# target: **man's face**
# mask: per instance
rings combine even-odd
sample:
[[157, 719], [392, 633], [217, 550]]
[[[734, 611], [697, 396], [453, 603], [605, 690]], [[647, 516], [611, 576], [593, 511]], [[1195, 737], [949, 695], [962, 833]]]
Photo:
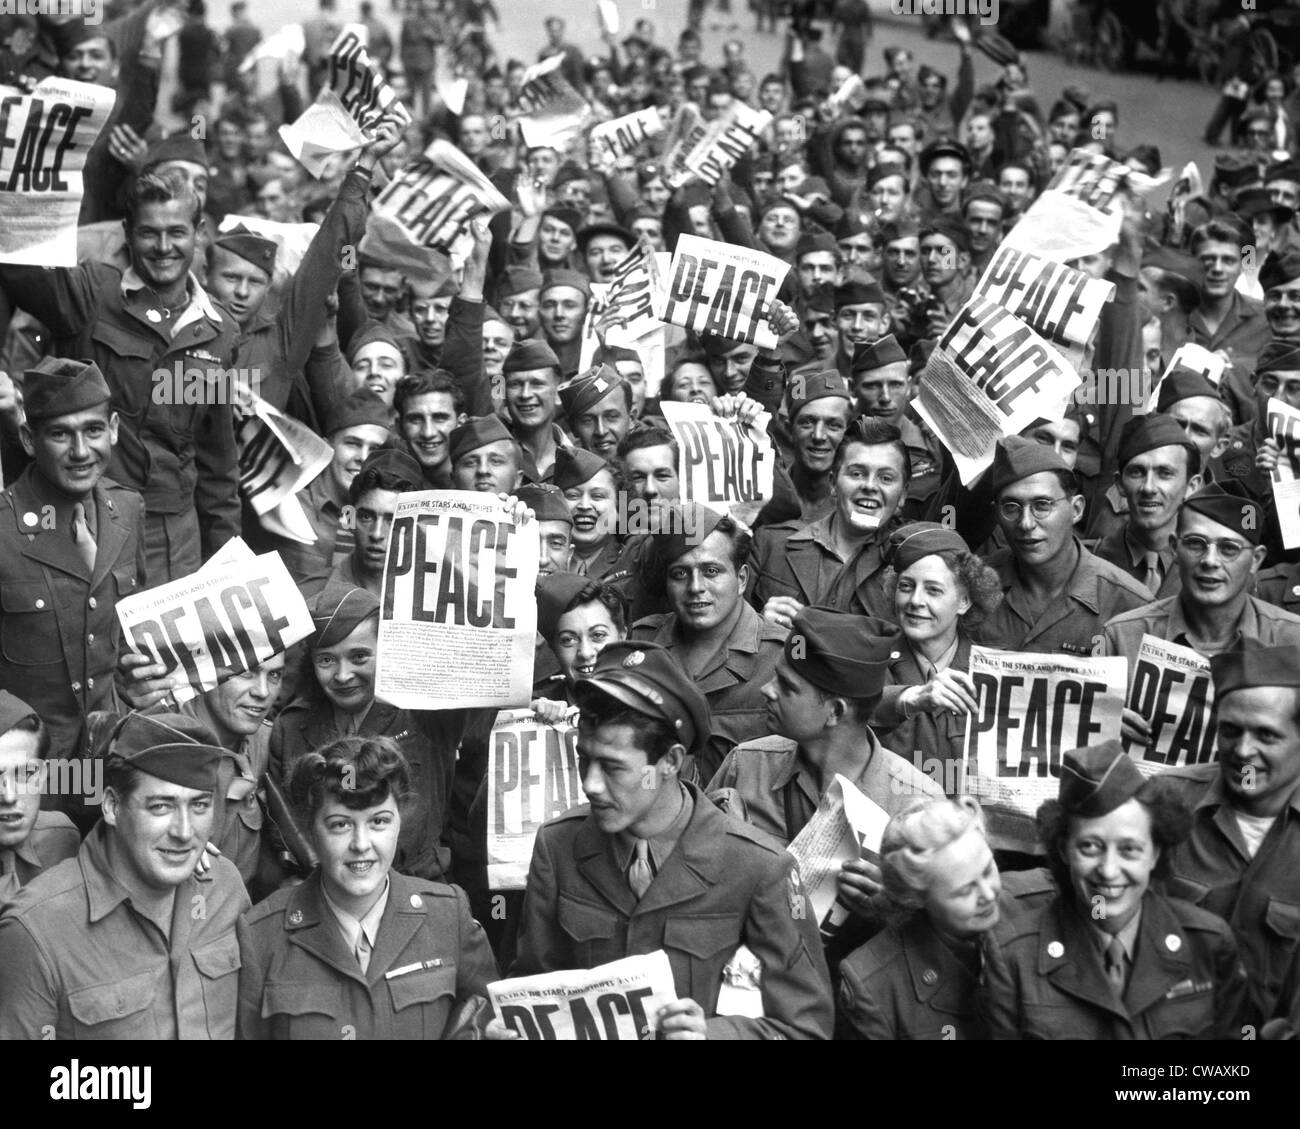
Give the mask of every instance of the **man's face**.
[[778, 255], [792, 251], [801, 235], [801, 222], [797, 212], [791, 207], [783, 206], [770, 208], [765, 214], [760, 222], [759, 236], [769, 250]]
[[644, 217], [633, 220], [631, 224], [631, 231], [639, 238], [644, 237], [649, 241], [655, 251], [665, 250], [663, 239], [663, 229], [662, 222], [650, 217]]
[[565, 286], [553, 286], [542, 294], [540, 305], [540, 319], [545, 335], [552, 345], [564, 345], [577, 339], [581, 332], [587, 304], [586, 296], [577, 288]]
[[844, 264], [860, 267], [873, 274], [872, 263], [879, 263], [872, 238], [864, 232], [836, 241]]
[[658, 813], [676, 799], [675, 760], [666, 755], [653, 765], [649, 764], [637, 727], [627, 724], [607, 724], [596, 727], [580, 719], [577, 742], [578, 762], [584, 791], [591, 806], [591, 816], [601, 831], [610, 835], [625, 831], [634, 835], [644, 826], [654, 826], [659, 822]]
[[921, 273], [920, 242], [917, 236], [907, 236], [885, 244], [883, 251], [884, 273], [894, 287], [913, 286], [919, 280]]
[[1081, 431], [1078, 421], [1073, 419], [1063, 419], [1059, 421], [1045, 421], [1023, 432], [1023, 437], [1031, 439], [1040, 444], [1051, 448], [1058, 454], [1069, 469], [1073, 470], [1077, 463], [1081, 439]]
[[481, 115], [469, 115], [462, 118], [460, 133], [460, 147], [464, 153], [472, 157], [482, 154], [488, 144], [490, 137], [486, 120]]
[[554, 520], [538, 521], [539, 543], [539, 577], [549, 576], [555, 572], [568, 571], [572, 549], [572, 526], [570, 522]]
[[277, 177], [266, 182], [256, 193], [255, 206], [259, 215], [274, 222], [287, 223], [294, 221], [292, 197], [283, 179]]
[[969, 255], [961, 250], [948, 238], [937, 233], [924, 237], [920, 247], [922, 274], [925, 280], [932, 288], [946, 285], [954, 281], [969, 263]]
[[845, 352], [851, 356], [854, 348], [857, 344], [870, 344], [884, 335], [889, 320], [885, 306], [874, 303], [863, 304], [842, 306], [837, 310], [836, 317], [837, 330]]
[[366, 459], [372, 451], [387, 441], [389, 433], [385, 428], [369, 424], [363, 424], [339, 430], [331, 436], [330, 441], [333, 451], [331, 470], [335, 482], [342, 492], [346, 492]]
[[103, 820], [112, 829], [113, 841], [120, 853], [126, 874], [119, 875], [131, 885], [138, 884], [160, 893], [171, 891], [189, 878], [206, 842], [210, 839], [213, 825], [213, 793], [185, 787], [142, 772], [129, 796], [121, 796], [111, 787], [104, 793]]
[[576, 178], [567, 181], [557, 190], [556, 194], [559, 201], [563, 204], [576, 210], [581, 214], [585, 216], [591, 205], [591, 183], [584, 178]]
[[981, 254], [995, 247], [1001, 241], [1003, 216], [1001, 207], [994, 202], [985, 200], [974, 200], [967, 205], [965, 216], [967, 225], [970, 230], [972, 249], [977, 254]]
[[833, 314], [826, 310], [806, 309], [803, 319], [803, 330], [813, 349], [815, 360], [824, 361], [833, 356], [838, 345], [838, 335]]
[[548, 148], [539, 148], [529, 153], [527, 160], [528, 171], [535, 180], [539, 180], [545, 185], [550, 185], [559, 167], [559, 156], [555, 150]]
[[382, 576], [388, 541], [399, 494], [394, 491], [376, 488], [359, 495], [356, 505], [356, 543], [359, 563], [363, 572], [371, 578]]
[[557, 18], [548, 18], [544, 24], [548, 42], [552, 46], [559, 46], [563, 39], [564, 29], [564, 25], [563, 21]]
[[784, 99], [784, 84], [776, 82], [764, 82], [759, 89], [759, 104], [765, 110], [775, 115], [781, 112]]
[[540, 323], [540, 303], [539, 290], [534, 289], [513, 294], [503, 299], [500, 304], [500, 312], [512, 329], [516, 340], [531, 338], [536, 332]]
[[1262, 373], [1257, 376], [1256, 387], [1257, 404], [1262, 417], [1267, 415], [1267, 401], [1271, 398], [1279, 399], [1291, 407], [1300, 409], [1300, 370], [1278, 371], [1274, 370]]
[[920, 103], [922, 107], [928, 110], [934, 108], [942, 99], [945, 89], [945, 84], [941, 76], [930, 74], [919, 80]]
[[851, 408], [848, 400], [837, 396], [828, 396], [812, 401], [803, 407], [792, 422], [795, 461], [811, 474], [824, 474], [830, 472], [836, 449], [846, 432]]
[[1234, 244], [1216, 241], [1206, 241], [1201, 244], [1196, 254], [1204, 272], [1203, 295], [1208, 298], [1222, 298], [1231, 294], [1241, 273], [1242, 249]]
[[363, 300], [369, 315], [379, 321], [385, 321], [396, 304], [401, 294], [404, 281], [401, 271], [384, 269], [379, 267], [366, 267], [360, 271], [359, 278]]
[[836, 285], [840, 280], [840, 270], [836, 262], [835, 252], [825, 251], [810, 251], [800, 256], [798, 262], [798, 273], [799, 281], [805, 295], [811, 294], [817, 286], [825, 284]]
[[987, 116], [975, 115], [969, 121], [967, 131], [967, 146], [973, 150], [982, 151], [991, 146], [993, 142], [993, 131], [991, 122]]
[[1166, 413], [1183, 427], [1185, 433], [1201, 453], [1201, 465], [1206, 465], [1211, 458], [1220, 453], [1226, 430], [1226, 413], [1224, 404], [1216, 398], [1202, 396], [1186, 398], [1171, 404]]
[[225, 305], [235, 317], [241, 328], [247, 327], [259, 312], [269, 289], [271, 278], [267, 272], [241, 256], [221, 247], [213, 247], [212, 252], [212, 267], [207, 273], [206, 288], [213, 298]]
[[1221, 607], [1233, 603], [1249, 586], [1263, 559], [1265, 549], [1251, 545], [1240, 533], [1192, 510], [1184, 509], [1179, 514], [1177, 556], [1182, 579], [1184, 599], [1203, 608]]
[[777, 662], [773, 676], [760, 690], [766, 702], [765, 723], [770, 733], [798, 742], [806, 742], [817, 738], [825, 729], [830, 702], [814, 685], [791, 667], [783, 655]]
[[229, 676], [205, 696], [206, 705], [230, 738], [239, 738], [250, 736], [259, 730], [276, 700], [284, 676], [285, 656], [281, 653], [271, 657], [254, 669]]
[[845, 128], [841, 134], [837, 146], [837, 155], [843, 164], [852, 169], [862, 169], [865, 165], [869, 147], [867, 134], [866, 130], [859, 128]]
[[1279, 228], [1275, 217], [1269, 213], [1261, 213], [1252, 217], [1252, 227], [1255, 238], [1257, 256], [1263, 257], [1274, 247], [1279, 235]]
[[1264, 309], [1269, 327], [1274, 337], [1292, 340], [1300, 337], [1300, 277], [1285, 283], [1271, 288], [1264, 293]]
[[352, 367], [358, 382], [380, 396], [388, 406], [392, 407], [396, 385], [405, 374], [405, 362], [399, 350], [393, 345], [384, 341], [372, 341], [361, 347], [355, 356]]
[[714, 531], [698, 546], [672, 562], [667, 569], [667, 592], [669, 601], [684, 635], [688, 638], [695, 634], [706, 632], [728, 621], [741, 601], [748, 578], [748, 569], [744, 565], [737, 571], [731, 559], [731, 542], [725, 533]]
[[270, 148], [271, 142], [270, 126], [268, 121], [264, 119], [256, 119], [247, 123], [245, 145], [249, 157], [256, 162], [260, 162], [266, 155]]
[[446, 327], [453, 296], [447, 295], [437, 297], [427, 296], [428, 288], [424, 288], [427, 293], [421, 296], [418, 290], [412, 295], [411, 312], [417, 335], [422, 344], [430, 348], [439, 348], [444, 343]]
[[575, 233], [568, 224], [552, 216], [545, 216], [541, 222], [538, 235], [539, 249], [542, 258], [549, 262], [564, 262], [573, 250], [576, 243]]
[[442, 467], [447, 462], [449, 435], [458, 423], [453, 396], [447, 392], [428, 392], [408, 399], [400, 420], [401, 431], [411, 453], [421, 466], [430, 470]]
[[897, 425], [909, 401], [911, 384], [908, 373], [908, 365], [906, 361], [891, 363], [863, 373], [855, 379], [852, 389], [862, 413]]
[[1073, 140], [1080, 127], [1080, 117], [1078, 113], [1063, 113], [1049, 122], [1049, 134], [1053, 140], [1068, 148], [1073, 145]]
[[38, 734], [23, 730], [11, 729], [0, 735], [0, 849], [16, 849], [26, 842], [33, 830], [39, 813], [45, 767], [38, 755]]
[[1300, 728], [1297, 724], [1297, 693], [1294, 688], [1258, 686], [1235, 690], [1216, 700], [1220, 773], [1232, 807], [1249, 815], [1264, 817], [1281, 814], [1300, 780]]
[[679, 402], [688, 402], [706, 404], [717, 394], [717, 388], [711, 372], [706, 365], [695, 362], [687, 362], [677, 367], [670, 380], [669, 399]]
[[629, 249], [623, 239], [615, 235], [595, 235], [588, 241], [585, 257], [590, 275], [595, 282], [604, 283], [611, 281], [613, 272], [621, 260], [627, 256]]
[[1092, 818], [1070, 817], [1070, 828], [1063, 851], [1077, 905], [1089, 908], [1097, 927], [1107, 933], [1118, 934], [1138, 913], [1160, 854], [1152, 838], [1150, 813], [1135, 797], [1103, 816]]
[[517, 427], [526, 431], [533, 431], [547, 426], [553, 422], [558, 410], [558, 372], [553, 368], [514, 371], [505, 376], [505, 403], [512, 422]]
[[504, 361], [514, 340], [514, 333], [507, 322], [490, 319], [484, 322], [482, 333], [484, 372], [491, 378], [495, 379], [502, 376]]
[[1104, 280], [1113, 265], [1113, 253], [1109, 250], [1069, 260], [1066, 265], [1083, 272], [1095, 280]]
[[202, 204], [206, 204], [208, 185], [208, 166], [188, 161], [174, 160], [161, 163], [155, 167], [154, 171], [160, 174], [173, 173], [178, 175], [198, 197]]
[[97, 37], [76, 44], [62, 57], [61, 66], [64, 77], [77, 81], [115, 88], [119, 75], [119, 63], [113, 56], [107, 37]]
[[633, 419], [639, 419], [643, 411], [647, 394], [647, 386], [643, 367], [639, 360], [619, 360], [614, 363], [615, 370], [627, 383], [632, 392], [631, 415]]
[[896, 219], [906, 199], [906, 184], [902, 176], [891, 175], [880, 178], [872, 187], [868, 193], [868, 205], [874, 214], [883, 220]]
[[1300, 182], [1290, 180], [1281, 179], [1268, 182], [1267, 187], [1274, 204], [1281, 205], [1295, 209], [1300, 203]]
[[755, 345], [741, 344], [719, 358], [713, 358], [711, 364], [715, 381], [724, 394], [741, 392], [747, 382], [750, 369], [758, 351]]
[[184, 278], [191, 268], [196, 242], [196, 232], [191, 208], [184, 199], [144, 204], [139, 208], [135, 225], [126, 232], [133, 264], [144, 281], [156, 291], [172, 286]]
[[905, 498], [907, 483], [902, 453], [893, 444], [867, 444], [850, 441], [835, 477], [834, 492], [839, 518], [850, 527], [876, 529], [888, 524]]
[[22, 429], [23, 446], [32, 457], [41, 476], [63, 494], [75, 498], [82, 498], [89, 494], [107, 469], [118, 434], [118, 417], [106, 402], [95, 407], [26, 425]]
[[365, 711], [373, 700], [377, 660], [378, 616], [371, 616], [358, 625], [347, 637], [328, 647], [315, 647], [312, 652], [312, 664], [317, 681], [332, 705], [342, 713], [353, 714]]
[[650, 502], [660, 501], [665, 502], [678, 500], [680, 496], [680, 483], [672, 448], [666, 444], [641, 448], [629, 452], [624, 461], [629, 489], [633, 497]]
[[521, 476], [517, 447], [513, 441], [502, 439], [465, 453], [457, 461], [452, 472], [455, 489], [495, 493], [510, 493], [517, 487]]
[[620, 385], [570, 420], [576, 438], [583, 447], [606, 459], [615, 457], [618, 445], [630, 430], [631, 423], [626, 392]]
[[[998, 521], [1017, 560], [1023, 565], [1040, 566], [1056, 559], [1071, 542], [1075, 522], [1081, 519], [1084, 503], [1082, 496], [1077, 495], [1072, 499], [1066, 495], [1055, 473], [1041, 472], [1005, 486], [998, 496]], [[1021, 506], [1020, 517], [1012, 522], [1001, 514], [1001, 505], [1014, 502]], [[1033, 502], [1052, 502], [1048, 515], [1039, 519], [1032, 514]]]
[[1169, 445], [1136, 455], [1125, 464], [1119, 476], [1120, 488], [1128, 502], [1131, 524], [1138, 529], [1152, 533], [1171, 528], [1177, 517], [1179, 506], [1199, 484], [1199, 478], [1193, 481], [1188, 474], [1189, 454], [1184, 447]]
[[1163, 335], [1161, 322], [1153, 317], [1142, 329], [1144, 367], [1149, 370], [1152, 387], [1159, 378], [1162, 367], [1162, 353]]
[[227, 161], [238, 161], [242, 156], [245, 140], [245, 133], [235, 122], [223, 121], [218, 123], [217, 136], [217, 146], [220, 157]]
[[937, 206], [947, 208], [956, 202], [966, 185], [967, 177], [960, 159], [954, 156], [938, 156], [931, 160], [925, 177]]
[[887, 136], [889, 145], [904, 152], [910, 160], [914, 160], [918, 153], [920, 148], [916, 133], [915, 127], [909, 123], [893, 125], [889, 130]]

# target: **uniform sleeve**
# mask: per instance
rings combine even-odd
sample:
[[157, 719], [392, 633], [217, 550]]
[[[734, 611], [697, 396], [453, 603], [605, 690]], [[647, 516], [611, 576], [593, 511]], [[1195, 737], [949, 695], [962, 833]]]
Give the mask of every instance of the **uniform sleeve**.
[[764, 1016], [760, 1018], [717, 1016], [706, 1020], [709, 1039], [799, 1039], [828, 1040], [832, 1037], [834, 1017], [831, 983], [811, 905], [804, 894], [793, 856], [783, 852], [774, 857], [763, 885], [755, 890], [745, 925], [744, 942], [762, 964], [761, 990]]
[[1258, 1025], [1264, 1017], [1255, 1002], [1251, 1000], [1249, 979], [1241, 959], [1236, 940], [1230, 929], [1225, 926], [1217, 941], [1215, 953], [1215, 1013], [1217, 1029], [1211, 1037], [1223, 1040], [1240, 1040], [1243, 1036], [1243, 1025], [1248, 1024]]
[[0, 265], [0, 284], [7, 292], [13, 305], [24, 310], [46, 326], [54, 337], [70, 337], [81, 331], [94, 315], [96, 304], [95, 296], [96, 286], [88, 266], [49, 269], [41, 267]]
[[484, 370], [483, 361], [483, 325], [486, 307], [482, 301], [472, 302], [456, 297], [451, 301], [440, 365], [456, 378], [464, 395], [464, 412], [471, 417], [492, 414], [491, 383]]
[[459, 938], [457, 987], [456, 994], [457, 1005], [442, 1038], [458, 1040], [482, 1039], [484, 1030], [494, 1014], [488, 999], [487, 986], [500, 978], [496, 961], [487, 942], [484, 930], [472, 916], [467, 897], [459, 887], [453, 887], [456, 893]]
[[241, 507], [238, 491], [238, 456], [232, 410], [228, 405], [216, 405], [209, 409], [195, 438], [195, 464], [197, 472], [194, 500], [200, 526], [203, 559], [207, 560], [227, 542], [238, 536], [241, 530]]
[[0, 1041], [41, 1040], [53, 1038], [58, 1024], [58, 995], [55, 975], [34, 937], [22, 921], [11, 919], [0, 920]]
[[846, 960], [840, 967], [841, 980], [838, 995], [836, 1011], [836, 1038], [846, 1040], [894, 1040], [898, 1038], [896, 1028], [889, 1023], [878, 1001], [873, 996], [866, 982], [856, 971], [850, 961]]
[[984, 968], [977, 997], [977, 1009], [990, 1038], [994, 1040], [1018, 1040], [1021, 1036], [1018, 1020], [1018, 988], [1015, 976], [1004, 951], [996, 942], [996, 938], [986, 938], [984, 946]]
[[236, 931], [240, 952], [241, 965], [239, 976], [236, 1036], [237, 1040], [263, 1040], [269, 1037], [268, 1023], [262, 1019], [262, 1003], [265, 974], [260, 954], [245, 916], [241, 916], [236, 923]]
[[554, 863], [548, 850], [547, 837], [544, 832], [537, 835], [526, 884], [515, 960], [509, 971], [511, 977], [569, 969], [568, 955], [561, 943], [557, 919], [558, 886]]

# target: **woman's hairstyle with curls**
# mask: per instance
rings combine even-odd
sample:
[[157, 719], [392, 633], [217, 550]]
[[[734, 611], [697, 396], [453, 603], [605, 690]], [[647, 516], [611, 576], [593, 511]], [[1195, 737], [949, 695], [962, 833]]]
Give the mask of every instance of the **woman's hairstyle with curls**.
[[[947, 550], [932, 554], [941, 558], [971, 601], [971, 607], [959, 619], [960, 628], [968, 632], [996, 610], [1003, 599], [1003, 588], [997, 573], [975, 553]], [[887, 601], [892, 605], [897, 588], [898, 574], [893, 566], [888, 566], [881, 577]]]
[[310, 826], [316, 814], [329, 799], [335, 799], [351, 810], [364, 810], [391, 799], [403, 815], [416, 798], [411, 783], [408, 764], [398, 745], [390, 738], [379, 736], [346, 736], [329, 743], [299, 758], [292, 768], [288, 788], [288, 798], [301, 825], [305, 828]]
[[967, 795], [955, 799], [922, 796], [915, 799], [891, 819], [883, 835], [880, 853], [883, 890], [872, 902], [890, 919], [899, 924], [923, 909], [931, 882], [933, 864], [938, 853], [972, 829], [986, 836], [984, 815], [977, 801]]

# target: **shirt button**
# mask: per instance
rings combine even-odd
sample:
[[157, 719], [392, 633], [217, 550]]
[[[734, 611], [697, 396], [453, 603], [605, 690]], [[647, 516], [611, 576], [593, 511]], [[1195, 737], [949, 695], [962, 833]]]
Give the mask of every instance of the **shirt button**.
[[81, 688], [81, 682], [73, 682], [71, 688], [76, 692], [80, 692]]
[[94, 685], [94, 681], [93, 678], [87, 678], [87, 689], [93, 689]]
[[97, 608], [97, 602], [96, 598], [92, 596], [88, 600], [88, 605], [91, 609]]
[[1049, 956], [1055, 959], [1061, 958], [1064, 954], [1064, 945], [1058, 941], [1051, 941], [1047, 947], [1047, 952]]
[[413, 908], [421, 908], [423, 904], [421, 896], [417, 894], [413, 894], [410, 898], [410, 903]]
[[45, 599], [37, 599], [34, 606], [38, 609], [43, 609], [45, 606]]
[[95, 640], [95, 637], [93, 633], [90, 633], [87, 638], [88, 644], [93, 644]]

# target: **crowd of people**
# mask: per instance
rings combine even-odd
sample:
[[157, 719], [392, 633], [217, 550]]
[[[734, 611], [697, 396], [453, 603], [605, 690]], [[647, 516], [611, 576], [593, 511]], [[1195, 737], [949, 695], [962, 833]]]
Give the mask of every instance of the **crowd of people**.
[[[1071, 266], [1114, 286], [1086, 365], [1141, 374], [1156, 402], [1085, 396], [998, 443], [990, 468], [971, 486], [914, 404], [934, 349], [1009, 231], [1077, 148], [1154, 176], [1176, 158], [1133, 131], [1137, 113], [1073, 87], [1046, 98], [1011, 44], [976, 24], [950, 20], [951, 74], [894, 45], [873, 53], [865, 3], [795, 12], [778, 70], [756, 74], [739, 37], [707, 59], [699, 32], [642, 20], [588, 56], [550, 15], [535, 59], [501, 58], [492, 31], [505, 13], [480, 0], [407, 0], [399, 13], [343, 12], [330, 0], [303, 27], [301, 57], [258, 56], [270, 33], [240, 1], [223, 35], [208, 29], [202, 0], [111, 4], [103, 23], [60, 15], [0, 16], [0, 69], [21, 90], [51, 75], [115, 89], [113, 115], [86, 157], [77, 267], [0, 266], [0, 1038], [518, 1038], [487, 1003], [490, 982], [666, 951], [678, 998], [651, 1017], [659, 1038], [1288, 1038], [1300, 1033], [1300, 706], [1300, 556], [1285, 547], [1271, 471], [1293, 455], [1267, 426], [1269, 398], [1300, 408], [1300, 158], [1280, 116], [1242, 118], [1243, 148], [1222, 152], [1204, 193], [1184, 183], [1160, 210], [1128, 191], [1118, 243]], [[428, 489], [491, 493], [538, 535], [533, 712], [547, 722], [577, 714], [577, 765], [586, 802], [541, 827], [524, 891], [494, 892], [487, 878], [488, 741], [496, 710], [398, 708], [375, 694], [386, 552], [399, 495]], [[1120, 740], [1059, 752], [1059, 794], [1016, 822], [967, 794], [963, 750], [978, 699], [971, 648], [1134, 659], [1145, 635], [1189, 648], [1210, 661], [1218, 735], [1214, 760], [1147, 773], [1137, 763], [1159, 717], [1126, 708]], [[310, 606], [313, 634], [250, 670], [227, 664], [217, 688], [177, 704], [178, 672], [126, 646], [116, 608], [126, 596], [191, 576], [234, 538], [280, 557]], [[791, 268], [766, 316], [775, 347], [669, 327], [664, 360], [602, 341], [579, 371], [593, 293], [638, 246], [671, 252], [683, 233], [762, 251]], [[364, 252], [377, 191], [434, 139], [450, 139], [510, 203], [468, 226], [465, 259], [425, 275]], [[244, 373], [264, 401], [323, 437], [333, 457], [298, 496], [315, 541], [268, 528], [240, 491], [240, 396], [158, 396], [157, 374], [177, 367]], [[772, 494], [751, 524], [682, 499], [679, 448], [659, 405], [674, 400], [767, 429], [777, 462]], [[329, 45], [353, 21], [413, 122], [389, 111], [339, 169], [313, 179], [277, 135], [329, 81]], [[670, 184], [658, 137], [617, 159], [588, 139], [594, 125], [649, 107], [715, 120], [741, 101], [773, 115], [765, 136], [716, 183]], [[890, 817], [879, 852], [843, 864], [835, 929], [813, 915], [790, 845], [841, 776]], [[519, 124], [525, 70], [554, 55], [591, 117], [567, 151], [524, 145]], [[757, 960], [758, 1014], [719, 1009], [740, 948]], [[318, 225], [295, 266], [257, 220]], [[102, 800], [55, 786], [55, 765], [102, 770]], [[1222, 379], [1170, 360], [1188, 342], [1219, 356]], [[662, 517], [657, 533], [620, 527], [631, 499]], [[1260, 88], [1267, 107], [1286, 98], [1292, 76], [1269, 75]], [[164, 58], [179, 58], [171, 107], [158, 105]], [[467, 82], [458, 113], [446, 101], [449, 79]]]

